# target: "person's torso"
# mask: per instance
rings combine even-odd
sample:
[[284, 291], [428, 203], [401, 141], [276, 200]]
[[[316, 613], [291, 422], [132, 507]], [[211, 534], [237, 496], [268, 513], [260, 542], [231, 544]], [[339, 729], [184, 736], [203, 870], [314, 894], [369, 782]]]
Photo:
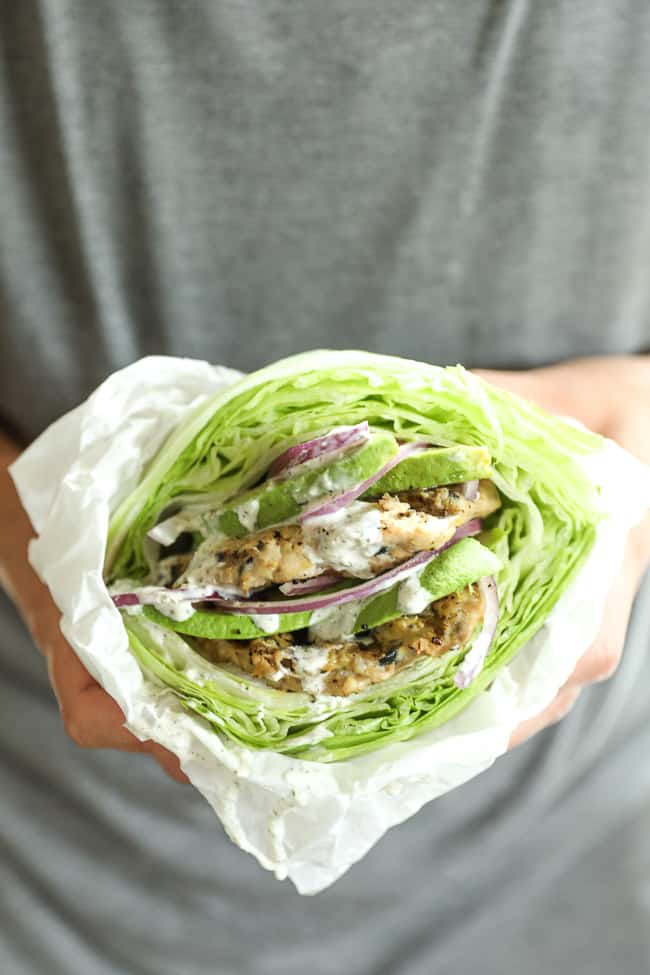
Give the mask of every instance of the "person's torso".
[[[21, 0], [1, 12], [3, 138], [0, 144], [0, 418], [27, 440], [80, 400], [109, 372], [148, 352], [188, 355], [247, 369], [305, 348], [360, 347], [434, 361], [519, 367], [580, 355], [637, 351], [650, 345], [647, 256], [650, 243], [650, 8], [640, 2], [529, 3], [507, 0], [462, 4], [446, 0], [212, 2]], [[15, 890], [31, 891], [34, 912], [49, 917], [35, 943], [62, 948], [47, 970], [58, 975], [74, 956], [85, 971], [199, 972], [281, 972], [430, 972], [474, 920], [485, 917], [496, 889], [524, 900], [530, 873], [549, 847], [569, 855], [574, 808], [546, 817], [610, 751], [633, 768], [636, 753], [627, 733], [645, 715], [639, 678], [647, 664], [647, 633], [638, 622], [615, 684], [588, 692], [574, 716], [392, 832], [330, 892], [308, 901], [270, 878], [223, 836], [206, 804], [131, 756], [81, 754], [63, 741], [40, 667], [4, 602], [0, 654], [10, 726], [10, 829], [15, 852]]]
[[[0, 410], [30, 437], [115, 368], [151, 351], [200, 357], [248, 369], [307, 347], [364, 347], [433, 361], [522, 366], [579, 355], [638, 350], [650, 344], [647, 260], [650, 242], [649, 9], [637, 0], [538, 4], [497, 0], [466, 5], [438, 2], [221, 2], [142, 0], [126, 5], [51, 0], [11, 5], [2, 16], [5, 51], [0, 101], [5, 119], [0, 154], [0, 280], [3, 356], [0, 365]], [[24, 381], [38, 383], [39, 395], [23, 403]]]

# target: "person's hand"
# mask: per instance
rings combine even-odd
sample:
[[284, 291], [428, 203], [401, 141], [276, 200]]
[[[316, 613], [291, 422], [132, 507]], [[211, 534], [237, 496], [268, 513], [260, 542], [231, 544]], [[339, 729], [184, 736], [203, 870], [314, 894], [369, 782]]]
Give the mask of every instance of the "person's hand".
[[18, 449], [6, 438], [0, 435], [0, 584], [17, 606], [37, 646], [45, 656], [53, 689], [58, 701], [65, 729], [70, 738], [78, 745], [85, 748], [107, 748], [148, 754], [155, 759], [170, 776], [180, 782], [190, 781], [181, 770], [178, 760], [173, 754], [152, 741], [141, 742], [124, 727], [124, 716], [116, 703], [91, 676], [64, 638], [59, 627], [60, 614], [47, 589], [38, 579], [27, 561], [27, 545], [32, 532], [28, 519], [20, 504], [6, 468], [18, 454]]
[[59, 629], [59, 612], [46, 590], [38, 606], [30, 611], [32, 631], [35, 641], [44, 654], [52, 687], [57, 699], [65, 730], [74, 743], [83, 748], [106, 748], [132, 752], [143, 752], [154, 758], [169, 776], [185, 784], [190, 781], [182, 771], [175, 755], [152, 741], [141, 742], [124, 727], [124, 716], [117, 704], [89, 673], [64, 638]]
[[[482, 378], [535, 402], [549, 411], [578, 419], [591, 429], [616, 441], [629, 452], [650, 464], [650, 439], [647, 432], [650, 427], [650, 355], [579, 360], [541, 369], [517, 372], [477, 371]], [[514, 747], [545, 727], [558, 721], [567, 714], [585, 686], [609, 678], [615, 671], [622, 655], [631, 607], [645, 569], [650, 561], [650, 516], [629, 535], [624, 563], [605, 604], [601, 629], [595, 642], [579, 661], [573, 673], [548, 708], [516, 728], [509, 744]]]

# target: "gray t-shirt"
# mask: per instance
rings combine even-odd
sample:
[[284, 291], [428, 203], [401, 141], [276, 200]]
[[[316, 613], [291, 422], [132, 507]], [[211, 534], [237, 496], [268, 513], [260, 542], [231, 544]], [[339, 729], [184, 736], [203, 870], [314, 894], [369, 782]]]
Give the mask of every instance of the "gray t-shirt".
[[[361, 347], [446, 363], [523, 366], [580, 355], [639, 351], [650, 346], [650, 126], [650, 7], [641, 0], [480, 0], [182, 0], [8, 1], [0, 6], [0, 329], [0, 418], [27, 441], [111, 371], [148, 352], [195, 356], [247, 369], [307, 347]], [[439, 975], [480, 970], [482, 975], [613, 972], [634, 975], [650, 968], [649, 904], [650, 728], [650, 591], [636, 605], [623, 664], [612, 682], [586, 690], [572, 715], [392, 832], [332, 889], [310, 900], [274, 880], [228, 841], [201, 796], [170, 781], [145, 757], [80, 751], [65, 738], [39, 657], [6, 599], [0, 599], [0, 669], [2, 825], [0, 971], [16, 975], [240, 975], [335, 975]]]

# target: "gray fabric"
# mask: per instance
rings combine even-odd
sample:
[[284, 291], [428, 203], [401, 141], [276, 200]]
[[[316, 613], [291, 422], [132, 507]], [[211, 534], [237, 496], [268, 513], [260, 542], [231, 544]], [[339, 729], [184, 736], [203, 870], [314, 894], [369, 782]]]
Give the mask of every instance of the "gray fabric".
[[[585, 354], [639, 350], [650, 345], [647, 257], [650, 243], [650, 8], [641, 0], [458, 3], [454, 0], [132, 0], [128, 3], [10, 0], [0, 6], [0, 327], [0, 416], [28, 440], [112, 370], [149, 351], [196, 356], [247, 368], [304, 348], [357, 346], [444, 362], [520, 366]], [[650, 591], [637, 604], [623, 664], [613, 681], [586, 691], [572, 716], [392, 832], [335, 887], [314, 899], [300, 898], [229, 843], [199, 796], [168, 781], [144, 757], [79, 752], [62, 733], [41, 663], [7, 601], [0, 602], [0, 703], [3, 719], [0, 971], [16, 975], [148, 975], [385, 973], [615, 971], [637, 975], [650, 965], [650, 788], [648, 707]]]

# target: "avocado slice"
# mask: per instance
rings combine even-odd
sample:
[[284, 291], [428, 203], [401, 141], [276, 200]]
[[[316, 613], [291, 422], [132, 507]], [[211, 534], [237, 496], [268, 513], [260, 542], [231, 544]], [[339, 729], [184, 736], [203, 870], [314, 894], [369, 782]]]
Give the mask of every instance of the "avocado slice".
[[[431, 593], [432, 602], [458, 591], [486, 576], [495, 574], [503, 567], [498, 557], [474, 538], [464, 538], [459, 541], [428, 563], [420, 576], [420, 584]], [[393, 587], [370, 599], [363, 608], [355, 622], [354, 631], [358, 632], [367, 630], [404, 615], [398, 606], [400, 582]]]
[[[420, 574], [420, 584], [430, 592], [433, 601], [457, 591], [485, 576], [495, 574], [501, 567], [501, 562], [493, 553], [474, 538], [463, 538], [432, 560]], [[159, 613], [152, 606], [143, 606], [143, 613], [147, 618], [160, 625], [187, 635], [215, 639], [251, 639], [271, 634], [258, 628], [250, 617], [198, 610], [187, 620], [175, 621]], [[355, 633], [370, 629], [403, 615], [398, 606], [400, 582], [391, 588], [360, 603], [361, 608], [353, 627]], [[274, 633], [294, 631], [308, 626], [312, 617], [310, 611], [280, 615]]]
[[320, 499], [340, 494], [370, 477], [392, 458], [398, 452], [398, 443], [391, 433], [377, 430], [365, 443], [334, 460], [327, 460], [281, 479], [269, 480], [227, 502], [218, 513], [204, 516], [203, 525], [206, 536], [215, 532], [238, 538], [294, 518], [308, 505], [312, 505]]
[[[260, 629], [249, 616], [220, 613], [216, 611], [197, 610], [190, 618], [179, 622], [158, 612], [153, 606], [145, 605], [142, 610], [145, 617], [157, 624], [187, 635], [212, 639], [252, 639], [270, 635], [268, 631]], [[282, 614], [278, 619], [278, 628], [272, 631], [273, 633], [294, 631], [308, 626], [311, 615], [309, 612]]]
[[489, 451], [483, 446], [458, 446], [429, 449], [405, 458], [364, 493], [363, 498], [367, 499], [380, 497], [385, 493], [392, 493], [412, 489], [437, 487], [437, 486], [490, 477], [493, 473]]

